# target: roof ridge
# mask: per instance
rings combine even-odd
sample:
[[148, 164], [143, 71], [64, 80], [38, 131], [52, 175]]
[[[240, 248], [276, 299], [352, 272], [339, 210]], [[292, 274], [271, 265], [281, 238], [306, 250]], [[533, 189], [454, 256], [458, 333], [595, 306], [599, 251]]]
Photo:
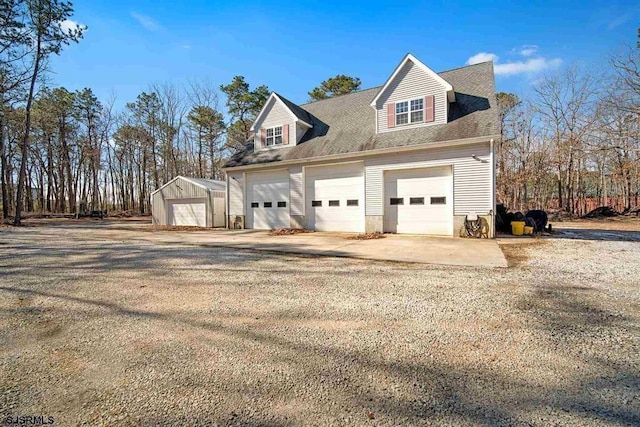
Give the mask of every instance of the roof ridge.
[[491, 61], [483, 61], [475, 64], [471, 64], [458, 67], [442, 71], [437, 72], [437, 74], [441, 74], [466, 68], [473, 67], [479, 65], [484, 65], [488, 63], [493, 63], [493, 61], [489, 60]]
[[181, 176], [184, 178], [191, 179], [204, 180], [209, 181], [222, 182], [222, 181], [210, 178], [193, 177], [189, 177]]
[[298, 105], [291, 101], [280, 93], [275, 91], [273, 91], [273, 93], [282, 99], [291, 103], [295, 105]]
[[272, 93], [285, 104], [285, 107], [289, 109], [297, 118], [306, 123], [310, 123], [311, 119], [308, 111], [307, 111], [299, 105], [278, 93], [274, 91]]
[[[325, 101], [333, 100], [342, 97], [361, 93], [367, 91], [375, 89], [379, 89], [385, 85], [376, 86], [360, 90], [343, 95], [338, 96], [319, 100], [312, 101], [302, 104], [294, 104], [302, 107], [308, 105], [314, 104]], [[458, 67], [436, 72], [438, 75], [466, 68], [473, 67], [479, 65], [484, 65], [488, 63], [492, 63], [494, 61], [485, 61], [475, 64], [465, 65]]]
[[153, 195], [161, 190], [178, 179], [182, 179], [192, 184], [208, 190], [213, 189], [205, 186], [200, 180], [207, 181], [217, 184], [224, 185], [224, 181], [207, 178], [190, 177], [183, 175], [177, 175], [171, 179], [152, 192], [151, 195]]
[[314, 104], [325, 101], [334, 100], [338, 98], [340, 98], [352, 95], [358, 94], [374, 89], [378, 89], [383, 86], [382, 85], [378, 85], [380, 86], [377, 86], [352, 92], [342, 95], [327, 98], [308, 102], [304, 104], [300, 104], [299, 106], [301, 107], [307, 105]]

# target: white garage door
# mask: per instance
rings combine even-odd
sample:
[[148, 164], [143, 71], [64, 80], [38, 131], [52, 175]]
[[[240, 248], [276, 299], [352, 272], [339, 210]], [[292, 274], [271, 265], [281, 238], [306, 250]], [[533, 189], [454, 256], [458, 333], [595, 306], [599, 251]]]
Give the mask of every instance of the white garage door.
[[178, 200], [168, 201], [168, 225], [185, 226], [195, 226], [206, 227], [206, 209], [204, 199], [180, 199]]
[[305, 179], [306, 219], [308, 228], [313, 230], [324, 231], [364, 232], [364, 188], [363, 167], [362, 163], [350, 163], [348, 164], [306, 168]]
[[384, 180], [385, 196], [384, 228], [386, 232], [442, 235], [453, 235], [453, 183], [451, 167], [447, 167], [386, 171]]
[[286, 170], [272, 172], [254, 173], [247, 175], [247, 195], [246, 218], [247, 228], [260, 229], [265, 229], [269, 230], [273, 229], [290, 227], [289, 188], [289, 172]]

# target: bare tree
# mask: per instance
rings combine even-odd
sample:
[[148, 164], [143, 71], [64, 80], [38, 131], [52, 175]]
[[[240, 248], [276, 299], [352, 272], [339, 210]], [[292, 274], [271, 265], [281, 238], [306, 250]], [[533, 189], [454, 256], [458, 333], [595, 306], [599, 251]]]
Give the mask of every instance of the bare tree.
[[193, 151], [197, 152], [198, 176], [216, 179], [222, 178], [221, 165], [226, 148], [223, 138], [226, 128], [223, 115], [219, 110], [218, 95], [214, 85], [206, 82], [191, 82], [187, 91], [189, 100], [192, 107], [187, 115], [188, 123], [188, 131], [185, 136], [192, 141]]
[[534, 102], [542, 118], [545, 136], [552, 141], [555, 154], [553, 160], [557, 175], [557, 187], [559, 207], [573, 214], [575, 210], [576, 185], [581, 179], [583, 159], [585, 144], [590, 132], [594, 131], [598, 93], [597, 79], [590, 74], [582, 73], [575, 67], [571, 67], [557, 74], [544, 77], [534, 88], [537, 96]]

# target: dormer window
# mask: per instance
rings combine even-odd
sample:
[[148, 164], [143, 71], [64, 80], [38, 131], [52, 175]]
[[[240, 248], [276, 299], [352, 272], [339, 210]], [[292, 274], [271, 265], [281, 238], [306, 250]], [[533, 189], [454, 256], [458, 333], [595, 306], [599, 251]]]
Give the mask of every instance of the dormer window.
[[283, 140], [282, 135], [282, 125], [277, 127], [271, 128], [266, 129], [266, 146], [282, 145]]
[[424, 120], [424, 98], [419, 98], [408, 101], [396, 102], [395, 106], [396, 110], [396, 125], [400, 125], [423, 122]]

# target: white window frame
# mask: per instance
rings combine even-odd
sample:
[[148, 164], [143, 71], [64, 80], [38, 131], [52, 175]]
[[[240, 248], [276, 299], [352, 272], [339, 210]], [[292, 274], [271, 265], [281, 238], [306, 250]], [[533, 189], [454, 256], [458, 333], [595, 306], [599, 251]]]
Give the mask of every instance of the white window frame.
[[[283, 136], [282, 134], [283, 126], [274, 126], [276, 127], [267, 128], [265, 131], [265, 147], [269, 147], [278, 146], [282, 145], [283, 141]], [[280, 138], [280, 142], [276, 142], [278, 137]], [[269, 137], [269, 131], [273, 134]], [[276, 132], [279, 130], [279, 133]], [[271, 140], [271, 143], [268, 142]]]
[[[419, 123], [425, 123], [425, 101], [424, 97], [420, 97], [416, 98], [408, 99], [396, 101], [394, 106], [395, 110], [395, 126], [402, 126], [414, 124]], [[411, 121], [411, 113], [422, 111], [422, 120], [416, 121]], [[422, 109], [411, 110], [411, 101], [421, 101], [422, 105]], [[398, 104], [402, 104], [407, 103], [407, 112], [397, 113]], [[407, 114], [407, 123], [398, 123], [398, 116]]]

